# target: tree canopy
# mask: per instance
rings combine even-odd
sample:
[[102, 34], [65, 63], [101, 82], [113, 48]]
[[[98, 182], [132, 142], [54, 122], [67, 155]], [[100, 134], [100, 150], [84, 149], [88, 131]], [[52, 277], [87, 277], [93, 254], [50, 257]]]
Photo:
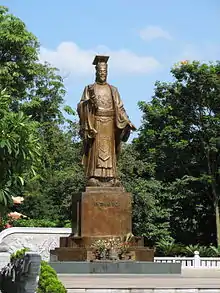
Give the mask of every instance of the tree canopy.
[[[220, 116], [219, 117], [220, 80], [219, 76], [220, 70], [220, 63], [218, 62], [208, 64], [196, 62], [185, 62], [175, 65], [171, 70], [174, 81], [170, 83], [162, 82], [156, 82], [155, 93], [152, 99], [149, 103], [143, 102], [139, 103], [140, 108], [143, 112], [143, 121], [139, 135], [135, 142], [136, 148], [139, 152], [141, 160], [151, 162], [155, 164], [155, 178], [169, 185], [172, 185], [172, 194], [174, 198], [172, 214], [171, 218], [172, 222], [171, 229], [175, 232], [173, 236], [182, 241], [179, 231], [185, 234], [187, 230], [190, 237], [196, 236], [196, 241], [208, 241], [213, 240], [213, 233], [215, 233], [215, 229], [206, 229], [203, 222], [213, 224], [213, 216], [216, 215], [217, 240], [220, 241], [219, 220], [219, 144]], [[206, 236], [204, 240], [204, 232]]]
[[10, 111], [11, 97], [3, 91], [0, 94], [0, 204], [2, 207], [6, 207], [11, 204], [11, 196], [21, 193], [21, 188], [24, 184], [24, 177], [28, 176], [30, 179], [30, 173], [32, 173], [32, 177], [35, 176], [39, 163], [41, 147], [40, 146], [37, 130], [38, 124], [32, 120], [21, 111], [15, 112]]

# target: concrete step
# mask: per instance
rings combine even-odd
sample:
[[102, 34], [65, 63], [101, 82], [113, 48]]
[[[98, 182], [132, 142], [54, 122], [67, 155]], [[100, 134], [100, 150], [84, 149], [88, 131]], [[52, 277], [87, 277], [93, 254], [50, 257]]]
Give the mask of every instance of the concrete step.
[[87, 289], [70, 289], [66, 292], [71, 293], [220, 293], [220, 289], [208, 289], [210, 290], [204, 289], [162, 289], [164, 290], [158, 289], [129, 289], [125, 290], [121, 289]]
[[[220, 293], [220, 271], [216, 270], [209, 272], [202, 270], [194, 272], [192, 271], [182, 272], [184, 273], [181, 275], [136, 275], [74, 275], [66, 274], [58, 275], [60, 279], [68, 290], [68, 292], [75, 293], [84, 293], [82, 292], [91, 293], [117, 293], [119, 288], [121, 293], [138, 293], [142, 292], [147, 293], [151, 292], [160, 293], [188, 292], [190, 291], [183, 291], [189, 288], [191, 293], [200, 292], [199, 289], [208, 290], [203, 292], [210, 293]], [[144, 292], [143, 289], [149, 290]], [[138, 288], [142, 291], [137, 291]], [[136, 289], [136, 291], [132, 290], [130, 289]]]

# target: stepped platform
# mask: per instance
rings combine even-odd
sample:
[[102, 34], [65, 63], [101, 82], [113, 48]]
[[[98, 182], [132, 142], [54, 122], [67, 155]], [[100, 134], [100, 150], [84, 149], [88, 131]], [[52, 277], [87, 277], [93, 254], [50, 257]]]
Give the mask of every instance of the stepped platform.
[[111, 261], [81, 262], [75, 262], [77, 261], [69, 262], [58, 261], [54, 262], [50, 262], [51, 267], [53, 267], [58, 274], [181, 274], [181, 263], [155, 263], [151, 262], [123, 261]]

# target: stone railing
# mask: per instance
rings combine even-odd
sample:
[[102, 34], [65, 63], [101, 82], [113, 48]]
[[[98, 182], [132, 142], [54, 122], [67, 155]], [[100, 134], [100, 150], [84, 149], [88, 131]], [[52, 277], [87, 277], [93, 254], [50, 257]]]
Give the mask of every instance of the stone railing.
[[195, 269], [200, 268], [205, 269], [216, 268], [220, 268], [220, 257], [200, 257], [199, 252], [197, 251], [195, 251], [193, 257], [156, 257], [154, 258], [154, 262], [161, 263], [181, 263], [181, 266], [183, 269], [188, 268], [192, 269], [195, 268]]
[[[53, 228], [17, 227], [14, 227], [3, 230], [0, 234], [0, 269], [3, 265], [2, 262], [4, 258], [8, 258], [9, 257], [6, 251], [9, 253], [13, 253], [23, 248], [27, 248], [31, 251], [34, 251], [39, 254], [43, 260], [49, 261], [50, 255], [50, 250], [54, 250], [57, 247], [59, 247], [59, 241], [60, 237], [70, 236], [71, 232], [71, 228]], [[1, 252], [1, 247], [4, 247], [5, 253]]]
[[0, 272], [0, 289], [2, 293], [35, 293], [38, 285], [39, 276], [40, 272], [41, 258], [39, 254], [30, 252], [27, 252], [23, 258], [17, 259], [12, 260], [9, 264], [2, 268]]

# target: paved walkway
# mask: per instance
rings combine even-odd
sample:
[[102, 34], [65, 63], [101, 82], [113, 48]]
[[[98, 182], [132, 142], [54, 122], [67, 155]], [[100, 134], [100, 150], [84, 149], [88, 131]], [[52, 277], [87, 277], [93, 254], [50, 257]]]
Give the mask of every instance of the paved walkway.
[[220, 289], [220, 270], [186, 270], [180, 275], [115, 275], [73, 275], [59, 275], [60, 280], [61, 280], [67, 289], [82, 288], [89, 288], [93, 289], [98, 288], [107, 288], [111, 289], [122, 288], [147, 288], [145, 289], [152, 288], [199, 288]]

